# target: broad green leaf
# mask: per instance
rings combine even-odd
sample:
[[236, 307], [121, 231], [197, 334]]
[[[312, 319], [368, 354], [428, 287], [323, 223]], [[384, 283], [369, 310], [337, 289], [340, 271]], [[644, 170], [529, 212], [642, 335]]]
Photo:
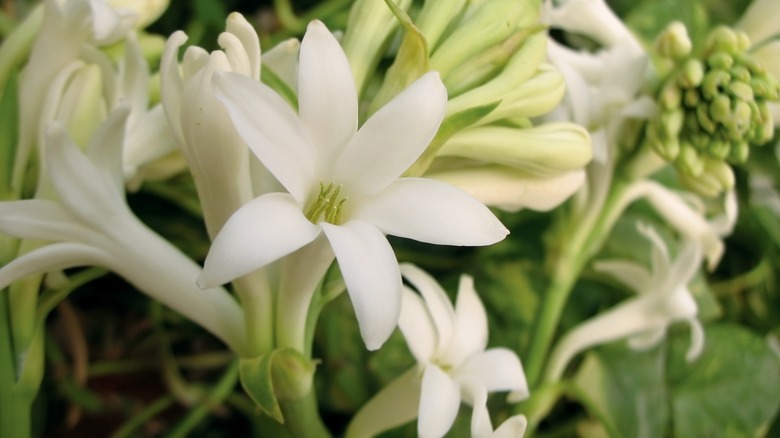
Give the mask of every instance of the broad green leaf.
[[682, 437], [704, 437], [708, 436], [731, 437], [761, 436], [768, 428], [771, 420], [777, 413], [780, 400], [780, 360], [771, 349], [764, 338], [740, 326], [723, 324], [707, 328], [705, 348], [700, 358], [692, 364], [685, 364], [684, 356], [688, 345], [685, 338], [675, 338], [671, 343], [668, 379], [670, 389], [674, 436]]
[[667, 401], [667, 391], [663, 382], [665, 359], [661, 348], [656, 348], [646, 352], [637, 352], [630, 350], [624, 342], [617, 342], [599, 348], [587, 354], [575, 378], [575, 383], [588, 395], [590, 402], [588, 408], [592, 411], [597, 410], [607, 423], [606, 428], [615, 430], [620, 436], [631, 437], [663, 437], [669, 417]]

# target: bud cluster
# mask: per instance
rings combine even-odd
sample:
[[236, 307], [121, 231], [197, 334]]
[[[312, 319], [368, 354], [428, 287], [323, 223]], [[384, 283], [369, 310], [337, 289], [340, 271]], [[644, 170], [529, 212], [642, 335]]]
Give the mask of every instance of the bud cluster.
[[748, 158], [750, 145], [763, 145], [773, 137], [774, 127], [768, 104], [780, 99], [780, 82], [749, 54], [750, 42], [746, 34], [721, 26], [711, 31], [700, 54], [693, 54], [692, 45], [682, 24], [674, 22], [658, 39], [656, 45], [657, 54], [671, 67], [661, 83], [656, 98], [660, 108], [657, 117], [648, 125], [647, 134], [648, 141], [658, 154], [675, 165], [683, 182], [703, 194], [715, 195], [733, 186], [733, 174], [728, 163], [741, 164]]

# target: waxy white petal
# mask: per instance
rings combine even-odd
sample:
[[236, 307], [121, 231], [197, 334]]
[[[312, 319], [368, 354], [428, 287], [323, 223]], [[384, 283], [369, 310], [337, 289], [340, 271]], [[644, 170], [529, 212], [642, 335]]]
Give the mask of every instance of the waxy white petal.
[[87, 265], [108, 267], [112, 260], [109, 254], [100, 249], [91, 246], [78, 243], [57, 243], [42, 247], [18, 257], [0, 268], [0, 290], [17, 281], [29, 275], [54, 270], [58, 270]]
[[490, 245], [503, 239], [509, 232], [486, 206], [460, 190], [447, 184], [432, 180], [417, 178], [402, 178], [395, 181], [382, 191], [359, 206], [353, 217], [373, 224], [387, 234], [435, 244], [475, 246]]
[[604, 260], [595, 262], [593, 264], [594, 269], [600, 272], [604, 272], [630, 289], [637, 291], [642, 291], [652, 284], [653, 277], [647, 269], [633, 262], [618, 260]]
[[357, 95], [349, 62], [338, 42], [321, 21], [314, 20], [310, 22], [300, 47], [300, 63], [298, 85], [299, 118], [307, 128], [312, 140], [316, 143], [322, 157], [336, 157], [357, 131], [358, 113]]
[[402, 305], [398, 323], [398, 326], [401, 331], [412, 354], [419, 363], [426, 363], [434, 356], [438, 339], [437, 332], [433, 322], [425, 304], [420, 295], [405, 286], [403, 292]]
[[59, 241], [90, 240], [98, 234], [88, 227], [82, 226], [72, 214], [58, 203], [53, 201], [38, 199], [0, 202], [0, 232], [22, 239], [29, 239]]
[[558, 206], [583, 186], [585, 179], [585, 171], [580, 169], [549, 177], [536, 176], [518, 169], [497, 165], [485, 165], [483, 166], [439, 171], [424, 175], [429, 178], [441, 181], [459, 188], [488, 206], [494, 206], [506, 211], [514, 212], [524, 208], [529, 208], [536, 211], [548, 211]]
[[475, 290], [473, 277], [466, 275], [461, 275], [455, 309], [455, 329], [450, 349], [447, 353], [445, 361], [455, 366], [462, 364], [469, 358], [484, 351], [488, 341], [488, 325], [487, 314], [484, 307]]
[[503, 422], [493, 433], [492, 438], [522, 438], [527, 428], [528, 422], [524, 415], [514, 415]]
[[87, 146], [86, 154], [94, 165], [95, 169], [102, 175], [101, 181], [109, 183], [115, 193], [120, 194], [124, 191], [124, 181], [122, 167], [122, 157], [126, 134], [126, 126], [131, 107], [124, 100], [99, 126]]
[[356, 314], [361, 334], [369, 350], [376, 350], [385, 342], [397, 325], [401, 306], [401, 276], [396, 258], [385, 236], [375, 226], [359, 221], [351, 221], [340, 226], [322, 222], [320, 225], [325, 233], [334, 251]]
[[434, 438], [443, 437], [451, 427], [457, 415], [460, 403], [460, 388], [458, 384], [436, 365], [428, 364], [423, 374], [418, 423], [418, 432], [420, 437], [427, 438]]
[[[53, 185], [63, 204], [73, 214], [85, 222], [101, 228], [117, 214], [127, 210], [123, 193], [116, 190], [116, 182], [106, 179], [108, 174], [97, 169], [93, 163], [77, 148], [61, 125], [56, 122], [52, 122], [46, 132], [46, 162]], [[115, 126], [114, 129], [124, 129], [124, 124], [122, 119], [121, 126]], [[126, 117], [127, 111], [119, 116]]]
[[[454, 335], [455, 321], [455, 313], [449, 298], [437, 281], [427, 273], [412, 264], [404, 264], [400, 266], [403, 277], [417, 289], [424, 299], [426, 308], [434, 325], [436, 340], [436, 352], [440, 354], [444, 352], [449, 346]], [[434, 356], [428, 356], [425, 361], [430, 361], [436, 359]]]
[[238, 132], [249, 147], [265, 166], [300, 203], [304, 203], [310, 191], [315, 185], [315, 165], [318, 161], [319, 155], [301, 121], [290, 106], [272, 89], [261, 83], [236, 73], [224, 72], [215, 72], [213, 82], [215, 93], [218, 99], [225, 105]]
[[198, 279], [198, 285], [203, 288], [213, 287], [226, 283], [289, 254], [314, 240], [320, 232], [320, 228], [308, 221], [301, 212], [300, 207], [291, 195], [280, 193], [271, 193], [255, 199], [244, 205], [229, 218], [214, 240], [204, 264], [204, 271]]
[[356, 438], [373, 437], [380, 433], [408, 422], [417, 417], [420, 399], [421, 383], [420, 373], [417, 368], [413, 367], [381, 389], [381, 391], [361, 407], [350, 423], [346, 433], [346, 438]]
[[477, 382], [484, 386], [488, 392], [501, 391], [511, 391], [528, 393], [528, 386], [520, 360], [513, 351], [503, 348], [494, 348], [473, 356], [461, 367], [455, 371], [454, 378], [459, 381], [470, 382]]
[[416, 81], [369, 118], [343, 150], [334, 166], [333, 173], [338, 176], [340, 183], [351, 189], [356, 189], [366, 194], [373, 194], [383, 189], [402, 174], [424, 151], [436, 133], [442, 120], [447, 100], [447, 91], [436, 72], [429, 72]]
[[[240, 51], [246, 60], [247, 70], [240, 72], [249, 77], [259, 81], [260, 77], [261, 55], [261, 49], [258, 35], [253, 27], [245, 18], [241, 13], [233, 12], [227, 17], [226, 24], [226, 32], [235, 36], [240, 43]], [[225, 47], [229, 60], [233, 54]]]
[[178, 53], [179, 49], [187, 40], [187, 35], [181, 31], [176, 31], [170, 36], [166, 42], [160, 63], [160, 80], [161, 84], [160, 88], [161, 98], [166, 116], [175, 138], [178, 144], [184, 144], [184, 140], [181, 125], [181, 106], [183, 86], [183, 82], [178, 61]]

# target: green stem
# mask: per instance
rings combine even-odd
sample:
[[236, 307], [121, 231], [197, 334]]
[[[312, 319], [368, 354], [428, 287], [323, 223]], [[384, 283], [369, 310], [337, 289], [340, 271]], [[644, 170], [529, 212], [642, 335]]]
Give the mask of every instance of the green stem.
[[611, 185], [609, 194], [603, 204], [593, 203], [583, 215], [568, 216], [555, 244], [562, 246], [553, 263], [552, 280], [543, 301], [540, 316], [537, 320], [526, 364], [526, 375], [533, 388], [538, 385], [563, 311], [572, 290], [586, 265], [599, 249], [619, 215], [615, 209], [620, 207], [618, 200], [627, 186], [625, 182], [616, 180]]
[[315, 391], [313, 387], [307, 396], [294, 400], [280, 400], [280, 407], [285, 420], [284, 426], [286, 430], [292, 438], [329, 438], [332, 436], [323, 423], [319, 414]]
[[134, 414], [131, 418], [112, 434], [112, 438], [122, 438], [135, 436], [140, 428], [148, 421], [172, 405], [175, 401], [173, 396], [168, 395], [158, 399], [138, 413]]
[[246, 357], [258, 357], [272, 350], [274, 338], [274, 298], [271, 289], [266, 269], [261, 269], [234, 280], [233, 284], [240, 299], [245, 318], [245, 327], [247, 339], [247, 346]]
[[274, 6], [278, 19], [285, 29], [292, 31], [297, 33], [303, 31], [306, 24], [299, 19], [293, 10], [290, 0], [274, 0]]
[[167, 438], [184, 437], [189, 435], [192, 430], [199, 425], [213, 408], [223, 403], [228, 396], [232, 393], [239, 379], [239, 361], [234, 361], [211, 390], [199, 402], [175, 428], [167, 434]]
[[16, 377], [18, 365], [13, 345], [9, 312], [8, 296], [6, 291], [0, 291], [0, 436], [25, 438], [31, 435], [30, 409], [33, 401], [31, 397], [26, 397], [27, 393], [20, 390]]
[[3, 89], [10, 75], [22, 62], [26, 58], [33, 43], [43, 20], [43, 9], [42, 5], [38, 5], [25, 19], [22, 23], [17, 26], [0, 47], [0, 89]]

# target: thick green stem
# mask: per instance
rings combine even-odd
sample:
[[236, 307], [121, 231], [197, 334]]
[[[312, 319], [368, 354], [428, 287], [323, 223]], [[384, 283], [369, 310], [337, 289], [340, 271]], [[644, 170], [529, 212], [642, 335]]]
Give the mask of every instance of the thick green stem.
[[284, 425], [285, 430], [289, 433], [291, 438], [328, 438], [332, 436], [328, 429], [324, 425], [319, 414], [315, 391], [313, 387], [307, 396], [294, 400], [280, 400], [280, 407], [285, 420]]

